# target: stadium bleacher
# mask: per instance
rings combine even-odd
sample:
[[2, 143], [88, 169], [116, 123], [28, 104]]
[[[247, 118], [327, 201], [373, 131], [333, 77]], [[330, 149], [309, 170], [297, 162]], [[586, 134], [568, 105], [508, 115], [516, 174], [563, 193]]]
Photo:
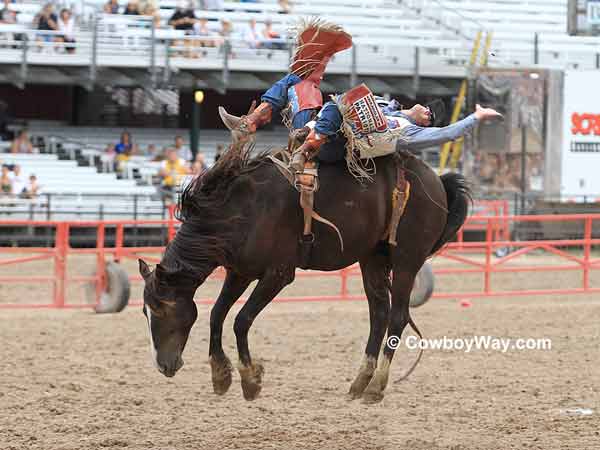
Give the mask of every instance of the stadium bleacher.
[[[415, 47], [427, 49], [420, 62], [422, 73], [440, 76], [460, 76], [466, 69], [459, 64], [466, 59], [477, 30], [494, 31], [493, 56], [489, 65], [532, 65], [537, 48], [539, 66], [555, 68], [594, 66], [598, 40], [566, 35], [567, 0], [485, 0], [476, 2], [472, 0], [407, 0], [403, 1], [381, 0], [370, 2], [359, 0], [340, 0], [334, 3], [322, 0], [299, 0], [294, 3], [290, 14], [279, 14], [282, 10], [275, 0], [266, 0], [258, 3], [223, 2], [223, 11], [196, 10], [196, 16], [209, 18], [209, 28], [217, 32], [220, 20], [228, 20], [234, 27], [230, 39], [235, 55], [228, 64], [231, 71], [280, 71], [287, 66], [289, 56], [287, 51], [257, 52], [248, 50], [240, 35], [251, 18], [260, 23], [271, 20], [276, 31], [286, 38], [288, 28], [302, 17], [317, 16], [340, 23], [353, 35], [357, 48], [357, 68], [360, 73], [394, 74], [411, 72], [414, 68], [410, 55]], [[182, 31], [170, 29], [166, 24], [176, 5], [174, 0], [160, 0], [158, 10], [163, 26], [152, 32], [150, 18], [115, 15], [101, 15], [96, 19], [91, 19], [102, 7], [104, 0], [95, 0], [79, 5], [80, 29], [77, 33], [77, 51], [73, 54], [64, 54], [59, 58], [45, 52], [31, 52], [27, 57], [30, 64], [88, 65], [92, 58], [94, 43], [93, 26], [97, 24], [96, 34], [97, 44], [95, 56], [98, 66], [129, 67], [148, 67], [153, 49], [155, 62], [167, 62], [174, 69], [222, 69], [223, 56], [219, 48], [202, 48], [203, 58], [181, 58], [172, 54], [171, 41], [198, 38], [186, 37]], [[0, 25], [0, 32], [27, 33], [33, 41], [36, 36], [30, 25], [42, 3], [31, 1], [10, 6], [20, 12], [17, 25]], [[351, 51], [337, 56], [330, 66], [331, 73], [349, 73], [352, 64]], [[23, 55], [19, 48], [0, 48], [0, 62], [21, 62]], [[255, 64], [258, 57], [262, 64]]]
[[[38, 34], [31, 24], [45, 1], [28, 0], [10, 4], [10, 8], [18, 12], [16, 24], [0, 24], [0, 63], [12, 69], [0, 72], [0, 82], [17, 83], [29, 66], [37, 70], [41, 67], [62, 66], [60, 76], [67, 77], [72, 68], [81, 85], [82, 67], [114, 68], [116, 74], [131, 68], [152, 79], [168, 83], [170, 75], [196, 71], [229, 71], [233, 80], [236, 73], [285, 72], [292, 49], [249, 48], [241, 34], [253, 18], [260, 24], [270, 20], [286, 45], [292, 35], [288, 29], [302, 18], [314, 16], [340, 24], [354, 36], [355, 52], [345, 51], [335, 57], [328, 68], [328, 73], [340, 75], [355, 73], [365, 76], [412, 76], [415, 70], [414, 52], [416, 48], [425, 50], [419, 54], [419, 75], [442, 78], [463, 78], [467, 73], [466, 63], [477, 31], [492, 32], [493, 37], [488, 64], [492, 67], [530, 67], [536, 65], [542, 68], [598, 68], [599, 38], [567, 36], [567, 0], [336, 0], [298, 0], [293, 2], [291, 12], [283, 14], [277, 0], [264, 0], [258, 3], [222, 2], [223, 10], [195, 10], [196, 17], [209, 18], [208, 27], [216, 36], [223, 20], [232, 23], [233, 33], [227, 38], [231, 51], [220, 45], [187, 47], [186, 42], [202, 39], [171, 28], [167, 24], [177, 5], [177, 0], [160, 0], [158, 4], [161, 26], [154, 29], [152, 18], [144, 16], [107, 15], [101, 13], [105, 0], [88, 0], [71, 4], [78, 16], [75, 53], [56, 52], [57, 43], [35, 42]], [[53, 121], [31, 121], [28, 125], [31, 135], [45, 139], [50, 155], [0, 155], [3, 162], [14, 163], [22, 156], [24, 173], [37, 173], [45, 192], [57, 196], [76, 193], [102, 196], [113, 193], [144, 196], [156, 202], [156, 188], [151, 186], [160, 164], [143, 155], [133, 155], [118, 178], [113, 172], [112, 160], [105, 152], [106, 145], [116, 143], [122, 127], [75, 127]], [[152, 143], [159, 149], [172, 145], [175, 134], [187, 137], [188, 130], [129, 128], [134, 141], [143, 151]], [[214, 160], [216, 146], [229, 140], [228, 132], [221, 130], [200, 130], [199, 147], [209, 164]], [[285, 130], [261, 133], [257, 143], [258, 150], [282, 144], [286, 138]], [[28, 41], [10, 39], [18, 34], [28, 35]]]

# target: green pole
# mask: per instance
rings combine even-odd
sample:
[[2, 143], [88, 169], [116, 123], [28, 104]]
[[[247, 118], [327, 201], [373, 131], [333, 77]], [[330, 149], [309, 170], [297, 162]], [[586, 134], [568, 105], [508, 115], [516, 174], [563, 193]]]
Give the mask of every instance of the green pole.
[[194, 160], [198, 151], [199, 137], [199, 128], [200, 104], [196, 100], [196, 93], [194, 90], [192, 93], [192, 113], [191, 117], [190, 138], [190, 149], [192, 153]]

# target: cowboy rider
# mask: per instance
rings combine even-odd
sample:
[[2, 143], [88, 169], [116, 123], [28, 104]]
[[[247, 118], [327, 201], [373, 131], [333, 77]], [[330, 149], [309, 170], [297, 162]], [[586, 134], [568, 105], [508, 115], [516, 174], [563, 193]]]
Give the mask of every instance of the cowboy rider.
[[[262, 95], [260, 105], [251, 113], [240, 118], [228, 114], [222, 107], [219, 112], [226, 126], [231, 130], [234, 141], [248, 141], [259, 128], [270, 122], [273, 114], [282, 112], [290, 127], [296, 130], [305, 128], [307, 136], [303, 144], [294, 151], [290, 165], [296, 172], [302, 172], [306, 161], [318, 155], [318, 159], [325, 162], [334, 162], [344, 159], [347, 154], [346, 143], [348, 137], [339, 132], [345, 121], [337, 99], [344, 99], [356, 92], [360, 92], [361, 100], [373, 105], [377, 104], [376, 99], [365, 85], [359, 86], [323, 105], [320, 82], [329, 60], [336, 53], [352, 46], [351, 36], [335, 25], [319, 21], [314, 21], [307, 24], [298, 34], [298, 49], [291, 66], [291, 73], [277, 82]], [[471, 131], [479, 121], [501, 116], [497, 111], [477, 105], [475, 112], [455, 123], [445, 127], [432, 127], [433, 121], [431, 108], [418, 104], [407, 110], [400, 110], [398, 102], [392, 101], [386, 105], [374, 107], [369, 113], [386, 123], [377, 131], [386, 133], [386, 147], [390, 147], [389, 141], [394, 140], [394, 148], [415, 150], [455, 140]]]

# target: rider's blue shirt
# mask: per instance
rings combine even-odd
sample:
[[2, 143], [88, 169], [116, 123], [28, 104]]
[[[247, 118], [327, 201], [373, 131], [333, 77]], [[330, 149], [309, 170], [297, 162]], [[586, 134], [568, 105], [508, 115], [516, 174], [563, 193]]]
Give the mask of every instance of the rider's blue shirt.
[[[388, 126], [392, 129], [402, 125], [402, 133], [405, 139], [399, 141], [399, 148], [410, 150], [417, 150], [455, 140], [467, 134], [475, 127], [477, 120], [473, 114], [451, 125], [444, 127], [422, 127], [417, 125], [407, 116], [398, 110], [396, 102], [381, 109], [388, 118]], [[315, 124], [315, 131], [322, 135], [328, 136], [329, 140], [322, 146], [318, 156], [319, 160], [327, 162], [336, 162], [344, 159], [346, 152], [345, 148], [346, 140], [339, 131], [344, 120], [335, 102], [329, 101], [320, 109]], [[289, 94], [290, 88], [301, 81], [301, 78], [293, 74], [289, 74], [274, 84], [260, 99], [272, 105], [274, 114], [287, 107], [290, 101]], [[292, 119], [292, 126], [296, 129], [304, 127], [312, 118], [316, 111], [312, 108], [298, 112]], [[409, 123], [397, 121], [392, 118], [406, 119]]]

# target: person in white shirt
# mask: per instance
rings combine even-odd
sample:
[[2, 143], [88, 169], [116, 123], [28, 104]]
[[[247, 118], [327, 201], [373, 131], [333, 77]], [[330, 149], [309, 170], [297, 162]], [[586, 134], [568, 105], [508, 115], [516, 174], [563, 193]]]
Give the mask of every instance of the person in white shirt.
[[244, 40], [250, 48], [260, 48], [262, 45], [262, 36], [257, 28], [255, 19], [250, 19], [248, 26], [245, 31], [243, 36]]
[[66, 44], [64, 48], [67, 53], [74, 53], [75, 49], [74, 42], [75, 44], [75, 22], [72, 16], [71, 10], [65, 9], [60, 11], [60, 16], [57, 22], [58, 30], [62, 34], [57, 38]]
[[175, 143], [174, 147], [179, 157], [183, 159], [188, 163], [193, 160], [193, 156], [190, 147], [184, 144], [183, 137], [179, 135], [175, 137]]
[[21, 195], [24, 198], [30, 199], [34, 198], [41, 193], [41, 188], [37, 180], [36, 174], [30, 174], [29, 181]]
[[12, 184], [13, 190], [12, 188], [12, 193], [16, 195], [21, 195], [26, 188], [27, 182], [26, 178], [22, 175], [20, 165], [14, 165], [12, 175], [10, 176]]

